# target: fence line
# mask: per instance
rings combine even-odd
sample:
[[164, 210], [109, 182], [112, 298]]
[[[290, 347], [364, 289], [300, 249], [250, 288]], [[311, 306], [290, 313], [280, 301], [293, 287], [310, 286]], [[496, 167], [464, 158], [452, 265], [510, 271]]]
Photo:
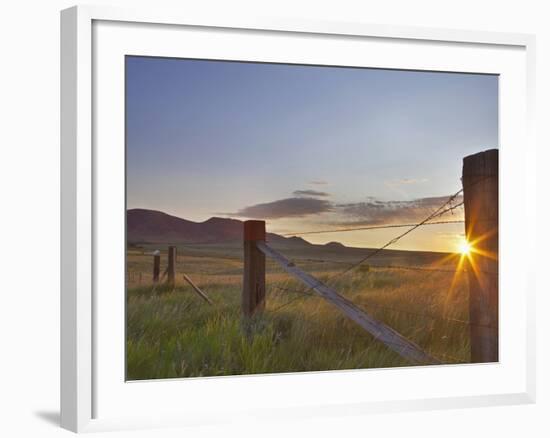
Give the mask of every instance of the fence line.
[[[295, 263], [266, 244], [265, 221], [245, 221], [244, 226], [244, 257], [240, 259], [232, 254], [220, 254], [216, 257], [243, 261], [243, 280], [242, 307], [243, 313], [247, 318], [265, 307], [265, 256], [270, 257], [286, 271], [308, 287], [304, 291], [275, 286], [279, 290], [299, 295], [271, 312], [276, 312], [299, 299], [319, 295], [395, 352], [412, 362], [426, 364], [437, 364], [441, 362], [424, 351], [416, 344], [382, 322], [377, 320], [327, 284], [341, 277], [365, 263], [418, 228], [430, 225], [465, 224], [466, 236], [470, 241], [479, 242], [489, 232], [496, 231], [497, 236], [479, 246], [485, 253], [479, 252], [471, 257], [489, 259], [485, 254], [498, 254], [498, 151], [492, 150], [465, 157], [463, 163], [463, 188], [448, 197], [446, 201], [418, 223], [377, 225], [315, 230], [281, 234], [286, 237], [290, 236], [400, 228], [408, 229], [355, 262], [315, 259], [300, 259], [304, 262], [346, 264], [345, 269], [332, 274], [323, 282], [298, 268]], [[367, 265], [375, 269], [395, 269], [439, 273], [469, 273], [470, 285], [470, 320], [443, 317], [426, 312], [418, 312], [367, 302], [365, 306], [418, 317], [430, 318], [437, 321], [457, 323], [470, 326], [470, 332], [472, 362], [493, 362], [498, 360], [498, 284], [494, 276], [498, 275], [498, 261], [479, 259], [483, 261], [478, 265], [487, 269], [465, 270], [459, 264], [455, 270], [433, 267], [398, 265]], [[160, 267], [160, 253], [155, 251], [153, 275], [154, 291], [160, 281], [167, 277], [166, 284], [175, 287], [176, 277], [176, 246], [168, 246], [168, 266], [159, 281]], [[437, 220], [448, 213], [452, 214], [459, 206], [464, 208], [465, 220]], [[212, 304], [208, 296], [184, 273], [183, 278], [202, 299]], [[216, 242], [192, 242], [180, 245], [186, 247], [211, 244], [215, 247]], [[128, 283], [137, 274], [141, 285], [142, 271], [132, 273], [126, 272]], [[482, 187], [470, 191], [471, 187], [485, 181]], [[456, 361], [462, 361], [442, 353]], [[458, 196], [464, 194], [460, 202]]]
[[296, 267], [295, 264], [273, 249], [264, 242], [260, 241], [255, 241], [256, 247], [264, 254], [279, 263], [284, 270], [293, 275], [307, 285], [319, 295], [341, 310], [347, 316], [391, 349], [403, 357], [414, 363], [423, 364], [440, 364], [441, 362], [424, 351], [415, 343], [407, 339], [390, 327], [372, 317], [360, 309], [354, 304], [320, 281]]
[[[458, 272], [466, 273], [469, 271], [464, 268], [460, 270], [456, 269], [449, 269], [433, 268], [421, 266], [411, 265], [388, 265], [368, 264], [367, 266], [370, 268], [393, 269], [400, 270], [405, 270], [420, 271], [429, 272], [450, 273], [454, 274]], [[293, 259], [294, 261], [299, 262], [312, 262], [321, 263], [344, 264], [351, 267], [355, 264], [349, 262], [325, 259]], [[490, 275], [497, 275], [497, 273], [478, 269], [476, 272], [485, 274]]]
[[[286, 237], [306, 235], [319, 234], [334, 233], [341, 232], [358, 231], [377, 230], [382, 229], [403, 228], [412, 227], [417, 224], [411, 223], [407, 224], [393, 224], [374, 226], [369, 226], [350, 228], [328, 229], [324, 230], [308, 231], [301, 232], [287, 233], [281, 234], [281, 236]], [[463, 224], [465, 220], [450, 220], [448, 221], [441, 221], [429, 222], [421, 225], [426, 226], [433, 225], [456, 224]], [[451, 211], [457, 208], [462, 204], [460, 204], [446, 211]]]
[[[301, 235], [320, 234], [339, 232], [357, 231], [399, 228], [418, 226], [418, 223], [396, 224], [376, 225], [356, 227], [350, 228], [351, 227], [332, 229], [307, 231], [301, 232], [285, 233], [281, 235], [285, 237]], [[430, 222], [422, 223], [421, 226], [449, 224], [460, 224], [464, 223], [464, 220], [458, 220], [438, 221], [432, 222], [432, 220], [440, 217], [449, 212], [451, 212], [464, 205], [462, 200], [461, 202], [441, 211], [437, 210], [430, 215], [431, 217]], [[443, 206], [448, 205], [449, 201], [448, 199]], [[456, 194], [450, 197], [457, 196]]]
[[[361, 259], [357, 262], [352, 264], [344, 270], [337, 273], [330, 277], [327, 282], [331, 281], [344, 275], [364, 263], [364, 262], [378, 254], [391, 245], [395, 243], [416, 229], [428, 223], [432, 220], [463, 205], [463, 202], [447, 207], [450, 204], [464, 191], [464, 187], [450, 196], [442, 205], [420, 222], [414, 224], [405, 232], [393, 238], [382, 246], [375, 250], [371, 253]], [[298, 297], [290, 301], [275, 309], [277, 311], [304, 297]], [[311, 287], [305, 292], [309, 292], [313, 289]]]
[[445, 209], [444, 209], [448, 204], [453, 202], [458, 195], [463, 192], [463, 188], [454, 194], [450, 196], [448, 200], [434, 212], [427, 217], [423, 220], [413, 226], [401, 234], [392, 239], [382, 246], [373, 252], [369, 254], [350, 267], [333, 277], [332, 279], [339, 277], [354, 269], [369, 259], [373, 257], [377, 254], [381, 252], [388, 247], [396, 243], [408, 234], [422, 226], [439, 215], [448, 211], [451, 211], [459, 205]]
[[[466, 268], [459, 271], [456, 269], [449, 269], [433, 268], [421, 266], [411, 265], [387, 265], [369, 264], [368, 267], [371, 268], [389, 269], [408, 270], [446, 273], [467, 272]], [[313, 259], [309, 258], [307, 259], [293, 259], [294, 262], [309, 262], [316, 263], [339, 264], [343, 264], [350, 267], [354, 265], [354, 263], [336, 260], [324, 259]]]
[[[490, 150], [464, 158], [463, 167], [463, 188], [449, 197], [447, 201], [425, 219], [357, 262], [344, 270], [330, 277], [327, 281], [340, 277], [368, 260], [419, 227], [424, 225], [436, 218], [463, 205], [465, 209], [467, 238], [471, 240], [472, 237], [486, 236], [488, 228], [491, 232], [498, 229], [498, 150]], [[470, 321], [455, 320], [470, 326], [471, 337], [471, 362], [493, 362], [498, 360], [498, 284], [494, 277], [498, 275], [498, 269], [476, 269], [474, 273], [470, 271], [470, 289]], [[492, 241], [482, 242], [482, 246], [490, 248], [489, 254], [498, 252], [498, 237], [492, 236]], [[275, 312], [297, 300], [310, 296], [311, 286], [308, 290], [301, 292], [301, 295], [274, 310]], [[480, 257], [485, 259], [483, 263], [492, 267], [496, 262], [482, 254], [474, 255], [478, 262]], [[464, 200], [458, 204], [452, 205], [458, 195], [465, 192]], [[476, 190], [470, 190], [474, 185], [484, 182], [483, 187]], [[485, 216], [478, 214], [482, 209]], [[469, 227], [473, 222], [477, 227]]]
[[[491, 328], [491, 326], [474, 323], [468, 320], [438, 316], [427, 312], [415, 312], [408, 310], [387, 306], [382, 305], [375, 303], [367, 302], [364, 306], [378, 308], [396, 313], [409, 315], [419, 317], [424, 317], [443, 322], [449, 322], [456, 323], [468, 326], [474, 325], [478, 326]], [[275, 288], [285, 292], [298, 294], [303, 296], [304, 295], [308, 297], [314, 297], [318, 295], [310, 292], [286, 288], [278, 286], [275, 286]], [[290, 303], [286, 303], [271, 311], [276, 313], [281, 308]]]

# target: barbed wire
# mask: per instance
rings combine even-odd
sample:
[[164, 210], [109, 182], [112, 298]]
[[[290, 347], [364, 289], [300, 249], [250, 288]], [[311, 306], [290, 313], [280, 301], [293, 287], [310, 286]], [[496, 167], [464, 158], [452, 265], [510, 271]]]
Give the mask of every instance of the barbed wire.
[[451, 269], [433, 268], [417, 266], [397, 265], [374, 265], [370, 264], [369, 268], [395, 269], [400, 270], [408, 270], [428, 272], [446, 273], [450, 273], [454, 274], [458, 272], [466, 273], [467, 271], [466, 269], [462, 269], [458, 270], [458, 269], [453, 270]]
[[[449, 197], [442, 205], [421, 221], [413, 225], [405, 232], [392, 239], [357, 262], [352, 264], [345, 269], [328, 278], [327, 283], [346, 274], [359, 266], [371, 258], [378, 254], [391, 245], [395, 243], [413, 231], [436, 218], [463, 205], [463, 201], [458, 204], [447, 207], [450, 204], [463, 192], [464, 188], [462, 188], [455, 193], [449, 196]], [[299, 296], [294, 299], [274, 309], [273, 312], [277, 312], [298, 300], [304, 298], [303, 296]], [[310, 287], [304, 291], [306, 294], [315, 288]]]
[[[478, 327], [495, 328], [489, 325], [474, 323], [468, 320], [464, 320], [456, 318], [440, 316], [427, 312], [416, 312], [409, 310], [369, 302], [362, 304], [366, 307], [372, 307], [392, 312], [406, 315], [431, 319], [442, 322], [451, 322], [469, 326], [473, 325]], [[313, 293], [305, 291], [297, 291], [297, 290], [280, 287], [275, 287], [282, 291], [304, 295], [311, 297], [316, 297], [317, 295]], [[286, 306], [289, 303], [285, 303]]]
[[[462, 272], [466, 273], [468, 271], [466, 269], [462, 269], [459, 271], [456, 269], [452, 269], [432, 268], [423, 266], [409, 265], [390, 265], [368, 264], [367, 266], [370, 268], [393, 269], [406, 270], [433, 272], [451, 273]], [[293, 262], [297, 263], [302, 262], [322, 263], [333, 264], [343, 264], [349, 267], [353, 266], [354, 263], [339, 260], [321, 259], [313, 259], [310, 258], [306, 259], [293, 259]]]
[[[365, 266], [372, 268], [406, 270], [430, 272], [450, 273], [454, 274], [458, 272], [466, 273], [469, 271], [465, 268], [457, 269], [450, 269], [434, 268], [422, 266], [410, 265], [389, 265], [369, 264]], [[314, 262], [319, 263], [340, 264], [344, 264], [348, 266], [353, 266], [353, 264], [349, 262], [339, 261], [334, 260], [314, 259], [293, 259], [294, 262]], [[476, 272], [485, 274], [490, 275], [498, 275], [498, 272], [492, 272], [484, 270], [476, 270]]]
[[[469, 272], [466, 268], [458, 269], [453, 270], [449, 269], [433, 268], [417, 266], [395, 265], [372, 265], [372, 264], [368, 267], [377, 268], [394, 269], [405, 270], [409, 270], [429, 272], [452, 273], [454, 274], [458, 272], [464, 273], [465, 274]], [[499, 273], [482, 270], [478, 270], [475, 272], [490, 275], [497, 275]]]
[[307, 290], [303, 291], [293, 290], [287, 290], [287, 292], [290, 292], [295, 293], [300, 295], [275, 308], [271, 310], [272, 313], [276, 313], [293, 303], [301, 299], [313, 297], [317, 296], [316, 295], [307, 291]]
[[[367, 260], [371, 258], [419, 227], [438, 217], [463, 205], [463, 201], [448, 207], [464, 189], [461, 189], [449, 197], [444, 204], [443, 204], [422, 221], [416, 224], [413, 224], [409, 230], [392, 239], [382, 246], [355, 263], [349, 265], [345, 270], [341, 271], [327, 279], [326, 283], [340, 277], [361, 265]], [[426, 313], [418, 313], [370, 303], [369, 306], [376, 307], [395, 312], [406, 313], [417, 316], [427, 317], [437, 320], [459, 323], [464, 325], [491, 328], [495, 328], [491, 326], [474, 323], [470, 321], [462, 320], [454, 318], [448, 318], [440, 317]], [[311, 287], [302, 291], [287, 289], [283, 290], [298, 294], [298, 296], [273, 310], [274, 313], [301, 299], [312, 297], [317, 295], [311, 292], [315, 288]], [[433, 268], [427, 268], [415, 266], [377, 265], [369, 265], [369, 266], [382, 268], [397, 269], [421, 270], [423, 271], [456, 273], [456, 271]], [[464, 270], [461, 272], [468, 272]]]
[[351, 266], [344, 270], [332, 276], [328, 281], [333, 280], [342, 276], [349, 272], [381, 252], [388, 247], [394, 244], [410, 233], [426, 223], [443, 214], [454, 209], [463, 204], [463, 201], [457, 205], [446, 208], [445, 207], [451, 203], [462, 193], [464, 189], [461, 189], [449, 197], [445, 203], [423, 220], [419, 222], [401, 234], [393, 238], [386, 243]]
[[[320, 234], [340, 232], [360, 231], [384, 229], [399, 228], [418, 226], [418, 223], [410, 223], [406, 224], [394, 224], [374, 225], [355, 227], [338, 228], [321, 230], [317, 230], [298, 232], [287, 233], [279, 234], [284, 237], [288, 237], [302, 235]], [[438, 218], [449, 212], [453, 213], [454, 210], [464, 205], [463, 200], [457, 204], [451, 206], [441, 211], [439, 211], [441, 207], [430, 214], [430, 218], [429, 222], [421, 223], [422, 226], [432, 225], [453, 224], [457, 224], [464, 223], [464, 220], [460, 220], [438, 221], [432, 222], [433, 220]], [[459, 193], [453, 195], [455, 199]], [[447, 201], [444, 206], [448, 205], [449, 201]]]
[[[343, 228], [309, 231], [300, 232], [288, 233], [281, 234], [281, 236], [286, 237], [306, 235], [319, 234], [334, 233], [341, 232], [358, 231], [377, 230], [382, 229], [403, 228], [415, 226], [417, 224], [411, 223], [406, 224], [393, 224], [374, 226], [369, 226], [350, 228]], [[448, 221], [439, 221], [431, 222], [424, 224], [424, 226], [431, 225], [458, 224], [464, 223], [464, 220], [450, 220]], [[454, 209], [459, 207], [458, 204]]]
[[[411, 232], [421, 226], [438, 217], [463, 205], [463, 201], [446, 209], [445, 207], [454, 201], [463, 191], [463, 189], [461, 189], [449, 197], [446, 202], [433, 212], [429, 216], [419, 223], [411, 225], [410, 229], [395, 238], [392, 239], [384, 245], [361, 259], [357, 262], [349, 265], [346, 269], [334, 275], [327, 280], [327, 283], [349, 272], [365, 262], [367, 260], [373, 257]], [[314, 289], [311, 287], [304, 291], [294, 291], [297, 293], [301, 293], [302, 296], [299, 296], [280, 306], [274, 309], [273, 312], [277, 312], [286, 307], [294, 302], [304, 298], [303, 295], [312, 296], [316, 295], [307, 293]]]

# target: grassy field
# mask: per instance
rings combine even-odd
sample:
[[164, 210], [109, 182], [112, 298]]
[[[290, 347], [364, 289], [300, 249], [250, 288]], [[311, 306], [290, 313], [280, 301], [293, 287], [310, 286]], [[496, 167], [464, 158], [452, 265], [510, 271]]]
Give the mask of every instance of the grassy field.
[[[159, 288], [152, 293], [151, 279], [152, 257], [145, 253], [151, 247], [134, 247], [127, 250], [127, 380], [349, 369], [404, 366], [408, 363], [319, 297], [299, 294], [306, 289], [272, 262], [267, 260], [267, 296], [265, 312], [252, 321], [252, 336], [243, 328], [240, 312], [242, 273], [241, 249], [237, 246], [187, 245], [178, 248], [177, 281], [175, 291]], [[432, 272], [374, 266], [379, 265], [436, 267], [443, 270], [454, 270], [456, 258], [441, 264], [445, 254], [389, 251], [369, 261], [370, 265], [353, 271], [327, 283], [367, 312], [386, 323], [445, 363], [469, 362], [469, 342], [467, 277], [464, 273]], [[307, 249], [278, 248], [298, 266], [324, 281], [366, 253], [361, 250], [311, 248], [311, 255]], [[213, 306], [207, 305], [183, 280], [182, 273], [186, 273], [214, 302]], [[162, 250], [161, 271], [166, 265], [166, 252]], [[314, 256], [331, 262], [312, 260]]]

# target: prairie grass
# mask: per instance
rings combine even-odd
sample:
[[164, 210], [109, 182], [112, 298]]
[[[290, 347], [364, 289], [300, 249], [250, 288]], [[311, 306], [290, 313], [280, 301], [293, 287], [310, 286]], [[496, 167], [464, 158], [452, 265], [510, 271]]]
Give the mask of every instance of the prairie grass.
[[[242, 261], [237, 257], [210, 256], [205, 254], [178, 255], [178, 273], [186, 272], [208, 295], [215, 305], [209, 306], [178, 276], [175, 290], [160, 287], [153, 291], [144, 269], [150, 267], [149, 259], [138, 252], [128, 252], [128, 272], [143, 272], [140, 285], [129, 279], [127, 291], [127, 380], [354, 369], [407, 366], [408, 362], [379, 342], [333, 307], [317, 296], [305, 296], [294, 291], [305, 291], [305, 287], [290, 277], [271, 262], [267, 262], [267, 295], [265, 311], [248, 322], [242, 322], [240, 311]], [[444, 363], [463, 363], [469, 361], [469, 339], [467, 285], [466, 275], [446, 272], [430, 272], [370, 267], [356, 270], [331, 281], [330, 277], [342, 269], [341, 264], [320, 263], [305, 261], [295, 264], [327, 283], [361, 308], [415, 342]]]

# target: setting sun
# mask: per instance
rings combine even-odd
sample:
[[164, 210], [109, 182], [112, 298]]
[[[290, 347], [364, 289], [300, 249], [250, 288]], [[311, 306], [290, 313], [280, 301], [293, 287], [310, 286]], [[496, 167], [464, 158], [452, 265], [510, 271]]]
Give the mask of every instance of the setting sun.
[[463, 239], [459, 244], [458, 248], [458, 252], [462, 254], [463, 255], [467, 255], [470, 253], [471, 249], [471, 245], [467, 240]]

